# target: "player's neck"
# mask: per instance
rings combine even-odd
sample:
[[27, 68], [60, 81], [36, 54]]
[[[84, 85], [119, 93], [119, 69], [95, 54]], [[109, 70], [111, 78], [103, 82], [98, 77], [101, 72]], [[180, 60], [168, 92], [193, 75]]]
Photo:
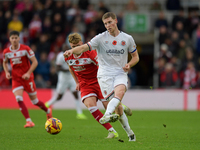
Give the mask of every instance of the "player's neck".
[[115, 31], [111, 33], [110, 31], [110, 35], [114, 36], [115, 37], [119, 35], [120, 32], [117, 28]]
[[12, 45], [11, 48], [13, 50], [17, 50], [19, 48], [19, 44], [15, 44], [17, 45]]

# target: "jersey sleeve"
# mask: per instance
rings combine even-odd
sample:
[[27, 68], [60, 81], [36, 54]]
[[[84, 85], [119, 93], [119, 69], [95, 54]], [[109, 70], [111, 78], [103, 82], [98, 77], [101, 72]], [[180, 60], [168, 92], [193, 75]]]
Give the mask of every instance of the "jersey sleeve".
[[96, 36], [90, 40], [87, 44], [89, 47], [89, 49], [90, 51], [98, 48], [100, 42], [101, 36], [101, 34], [100, 34]]
[[56, 65], [62, 65], [64, 61], [65, 60], [63, 55], [60, 53], [57, 55], [56, 61]]
[[35, 56], [35, 55], [32, 49], [28, 46], [26, 46], [27, 54], [28, 58], [30, 58], [34, 56]]
[[129, 43], [130, 41], [128, 49], [130, 53], [132, 53], [136, 51], [137, 49], [136, 50], [136, 45], [134, 39], [133, 40], [132, 36], [129, 37]]
[[6, 54], [5, 49], [3, 52], [3, 61], [7, 61], [8, 59], [7, 55]]
[[93, 60], [96, 65], [98, 65], [98, 58], [96, 50], [94, 50], [90, 52], [89, 57]]

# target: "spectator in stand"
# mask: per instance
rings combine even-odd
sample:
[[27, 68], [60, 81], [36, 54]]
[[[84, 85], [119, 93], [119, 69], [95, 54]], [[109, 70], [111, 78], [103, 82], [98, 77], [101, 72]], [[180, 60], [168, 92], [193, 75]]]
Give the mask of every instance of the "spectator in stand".
[[19, 20], [19, 16], [15, 15], [14, 15], [12, 19], [13, 20], [9, 22], [8, 25], [8, 30], [14, 30], [20, 32], [22, 31], [23, 27], [23, 23]]
[[193, 49], [190, 47], [186, 47], [186, 53], [184, 57], [181, 61], [181, 71], [182, 71], [186, 70], [187, 66], [187, 65], [189, 62], [193, 62], [195, 69], [198, 70], [199, 68], [198, 57], [195, 55], [194, 54]]
[[42, 26], [42, 33], [45, 33], [49, 35], [51, 34], [52, 26], [51, 28], [52, 23], [50, 17], [48, 16], [47, 15], [44, 19]]
[[154, 1], [150, 6], [149, 10], [154, 11], [161, 11], [162, 9], [161, 5], [158, 1]]
[[167, 63], [165, 66], [165, 68], [163, 72], [162, 72], [160, 77], [161, 87], [169, 87], [176, 86], [177, 88], [178, 84], [178, 74], [175, 69], [174, 69], [172, 64], [171, 63]]
[[24, 27], [28, 27], [32, 19], [33, 15], [32, 5], [25, 5], [25, 7], [24, 11], [22, 11], [21, 15], [23, 19], [23, 23]]
[[78, 0], [78, 6], [81, 10], [86, 11], [88, 8], [90, 4], [89, 0]]
[[0, 33], [3, 33], [4, 31], [4, 19], [3, 12], [4, 11], [0, 10]]
[[178, 54], [179, 44], [179, 36], [177, 32], [175, 31], [174, 30], [171, 34], [171, 37], [172, 43], [170, 47], [170, 49], [173, 55], [177, 55]]
[[47, 58], [47, 53], [43, 52], [40, 54], [40, 60], [38, 61], [38, 65], [36, 69], [35, 70], [36, 75], [39, 74], [40, 74], [45, 81], [48, 81], [49, 80], [50, 70], [50, 64]]
[[164, 27], [168, 28], [168, 22], [166, 18], [165, 19], [165, 15], [163, 11], [160, 11], [159, 14], [158, 18], [155, 20], [155, 26], [156, 28], [160, 28], [162, 26], [166, 26]]
[[3, 33], [6, 34], [7, 32], [9, 22], [12, 20], [12, 14], [10, 10], [9, 10], [5, 12], [4, 17], [4, 24], [1, 25], [4, 26], [4, 30]]
[[54, 41], [55, 37], [59, 34], [63, 34], [64, 30], [65, 23], [65, 19], [63, 19], [60, 13], [55, 13], [53, 17], [52, 26], [52, 37], [51, 41]]
[[181, 5], [180, 0], [167, 0], [166, 2], [166, 6], [167, 10], [173, 10], [171, 11], [178, 10], [179, 10]]
[[181, 40], [180, 40], [179, 44], [179, 48], [177, 52], [177, 58], [181, 59], [180, 60], [184, 59], [184, 58], [186, 54], [186, 47], [187, 47], [186, 43], [184, 39], [183, 39]]
[[139, 9], [134, 0], [129, 0], [125, 7], [125, 11], [135, 11], [139, 10]]
[[57, 71], [55, 66], [51, 66], [50, 68], [50, 72], [49, 81], [47, 83], [49, 88], [56, 88], [56, 87], [58, 80], [58, 76]]
[[39, 55], [43, 52], [45, 52], [47, 55], [50, 51], [50, 47], [51, 43], [49, 41], [47, 34], [41, 34], [40, 39], [39, 37], [39, 42], [37, 44], [37, 51], [39, 54]]
[[96, 15], [98, 14], [96, 10], [95, 10], [93, 5], [89, 5], [85, 13], [84, 14], [84, 21], [86, 25], [88, 25], [93, 22], [91, 21], [98, 16]]
[[188, 62], [187, 65], [187, 67], [185, 71], [184, 72], [184, 79], [183, 88], [185, 89], [189, 89], [190, 87], [193, 88], [196, 86], [197, 80], [196, 82], [197, 77], [196, 68], [195, 70], [194, 63], [192, 62]]
[[104, 2], [102, 1], [104, 0], [100, 0], [98, 3], [98, 9], [99, 11], [103, 11], [103, 14], [110, 11], [109, 10], [107, 7], [106, 7]]
[[179, 14], [175, 14], [173, 17], [171, 26], [174, 31], [176, 28], [177, 21], [178, 22], [182, 22], [183, 26], [185, 23], [186, 19], [183, 8], [181, 8], [178, 13]]
[[54, 4], [53, 0], [46, 0], [44, 4], [44, 8], [41, 12], [41, 15], [40, 16], [42, 20], [45, 20], [46, 15], [47, 16], [51, 16], [53, 12], [52, 9], [53, 11]]
[[35, 15], [34, 13], [33, 19], [31, 21], [29, 25], [29, 36], [32, 42], [35, 42], [39, 36], [42, 30], [42, 22], [40, 18], [38, 13], [36, 13]]
[[200, 21], [196, 29], [196, 31], [195, 29], [192, 35], [192, 39], [194, 48], [196, 49], [196, 54], [197, 52], [198, 56], [200, 56]]
[[35, 83], [37, 88], [47, 88], [47, 84], [43, 78], [42, 75], [38, 74], [35, 76]]
[[77, 27], [80, 33], [84, 34], [86, 31], [86, 26], [83, 20], [83, 19], [82, 15], [76, 15], [74, 22], [74, 24], [73, 25]]
[[168, 28], [165, 26], [161, 26], [159, 29], [159, 35], [158, 40], [160, 45], [164, 43], [165, 43], [166, 39], [169, 37]]
[[184, 39], [184, 33], [185, 35], [184, 27], [183, 23], [179, 21], [176, 23], [175, 31], [177, 32], [179, 36], [179, 40]]
[[162, 44], [160, 47], [160, 54], [159, 58], [164, 58], [166, 62], [170, 62], [170, 61], [172, 57], [172, 53], [168, 50], [168, 46], [166, 44]]

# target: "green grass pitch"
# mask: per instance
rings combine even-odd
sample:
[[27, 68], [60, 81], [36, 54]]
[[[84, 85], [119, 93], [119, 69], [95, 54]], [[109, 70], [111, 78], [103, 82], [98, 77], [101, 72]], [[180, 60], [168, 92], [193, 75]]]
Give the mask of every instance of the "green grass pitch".
[[1, 121], [0, 126], [0, 150], [54, 150], [52, 149], [61, 150], [133, 150], [131, 149], [140, 150], [144, 150], [148, 149], [157, 150], [200, 150], [200, 111], [133, 111], [133, 115], [129, 117], [129, 122], [137, 138], [137, 142], [128, 142], [128, 137], [118, 121], [112, 124], [119, 134], [120, 138], [125, 142], [120, 142], [115, 139], [105, 139], [108, 133], [101, 125], [96, 122], [88, 110], [84, 110], [84, 112], [88, 118], [87, 120], [77, 120], [75, 110], [53, 110], [53, 116], [61, 120], [63, 127], [62, 131], [56, 135], [51, 135], [45, 131], [44, 125], [46, 120], [46, 116], [44, 112], [40, 110], [29, 110], [31, 117], [35, 124], [35, 128], [24, 128], [25, 121], [19, 110], [0, 110]]

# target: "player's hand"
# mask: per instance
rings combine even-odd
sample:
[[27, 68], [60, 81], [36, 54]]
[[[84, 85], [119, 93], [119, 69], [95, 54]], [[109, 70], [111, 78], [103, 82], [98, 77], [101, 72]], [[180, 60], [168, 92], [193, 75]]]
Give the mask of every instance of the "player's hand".
[[30, 76], [30, 74], [29, 73], [25, 73], [22, 77], [23, 79], [28, 80], [29, 80]]
[[80, 91], [80, 84], [78, 83], [76, 83], [76, 90], [79, 91]]
[[13, 78], [12, 77], [8, 71], [6, 74], [6, 78], [9, 79]]
[[130, 65], [128, 64], [126, 64], [124, 68], [123, 66], [123, 70], [126, 72], [128, 72], [130, 69]]
[[68, 50], [64, 52], [63, 56], [66, 58], [71, 56], [72, 55], [72, 51], [70, 50]]

